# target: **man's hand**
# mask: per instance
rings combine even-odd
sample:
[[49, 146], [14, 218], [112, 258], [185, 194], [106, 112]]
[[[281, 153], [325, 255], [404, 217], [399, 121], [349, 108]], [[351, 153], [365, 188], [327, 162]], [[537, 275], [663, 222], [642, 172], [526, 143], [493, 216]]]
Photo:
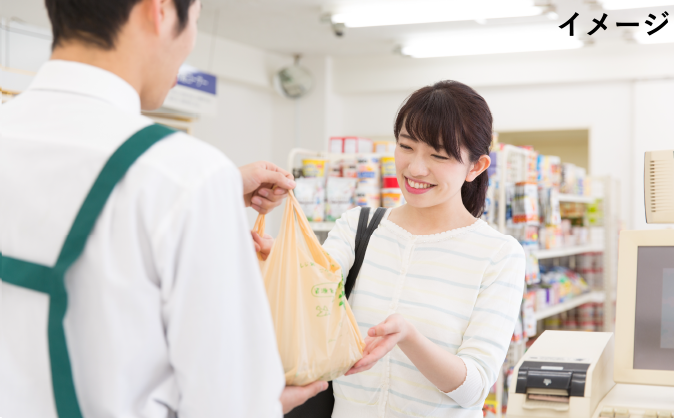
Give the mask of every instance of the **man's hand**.
[[263, 260], [266, 260], [272, 248], [274, 242], [274, 238], [269, 234], [265, 234], [261, 237], [257, 232], [251, 230], [251, 234], [253, 239], [256, 252], [261, 254]]
[[362, 359], [355, 363], [354, 366], [344, 375], [350, 375], [366, 371], [370, 369], [399, 343], [405, 341], [409, 334], [415, 330], [413, 326], [405, 320], [403, 316], [399, 314], [392, 314], [385, 321], [368, 330], [368, 336], [365, 340], [366, 344]]
[[[254, 163], [239, 167], [243, 182], [244, 200], [246, 207], [251, 207], [261, 214], [265, 214], [275, 207], [281, 204], [282, 199], [286, 196], [287, 192], [295, 187], [295, 183], [291, 174], [271, 163], [263, 161], [259, 161]], [[271, 189], [276, 186], [274, 190]]]
[[302, 405], [309, 399], [328, 388], [328, 382], [318, 381], [302, 387], [298, 386], [286, 386], [282, 392], [280, 400], [283, 406], [283, 413], [286, 414], [296, 407]]

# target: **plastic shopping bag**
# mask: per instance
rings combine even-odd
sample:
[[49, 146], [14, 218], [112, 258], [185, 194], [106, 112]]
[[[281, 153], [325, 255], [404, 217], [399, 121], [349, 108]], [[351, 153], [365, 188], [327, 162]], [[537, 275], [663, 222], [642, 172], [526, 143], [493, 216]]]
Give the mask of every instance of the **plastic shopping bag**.
[[[259, 254], [260, 264], [275, 327], [277, 342], [285, 373], [286, 384], [302, 386], [318, 380], [332, 380], [344, 374], [361, 358], [365, 344], [361, 336], [354, 316], [345, 298], [341, 267], [321, 247], [294, 195], [290, 192], [287, 200], [280, 232], [266, 261], [262, 261]], [[264, 215], [259, 215], [253, 229], [262, 236], [264, 232]]]

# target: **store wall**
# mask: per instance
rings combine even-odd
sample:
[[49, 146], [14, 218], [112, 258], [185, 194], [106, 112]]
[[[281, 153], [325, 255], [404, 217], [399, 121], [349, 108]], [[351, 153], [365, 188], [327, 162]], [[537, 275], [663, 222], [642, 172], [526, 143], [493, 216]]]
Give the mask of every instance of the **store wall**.
[[[589, 83], [509, 86], [505, 87], [478, 87], [477, 91], [487, 100], [494, 117], [494, 127], [496, 131], [531, 131], [565, 129], [588, 129], [590, 133], [590, 152], [589, 159], [590, 173], [595, 176], [610, 175], [620, 180], [623, 191], [632, 188], [632, 167], [635, 161], [632, 155], [632, 117], [633, 111], [631, 82]], [[342, 94], [337, 101], [341, 107], [339, 123], [333, 133], [372, 136], [392, 136], [392, 125], [397, 110], [411, 90], [379, 93]], [[633, 204], [632, 194], [628, 191], [621, 196], [622, 218], [629, 222], [633, 221], [632, 210], [636, 209]], [[598, 102], [583, 99], [587, 97], [602, 98]]]

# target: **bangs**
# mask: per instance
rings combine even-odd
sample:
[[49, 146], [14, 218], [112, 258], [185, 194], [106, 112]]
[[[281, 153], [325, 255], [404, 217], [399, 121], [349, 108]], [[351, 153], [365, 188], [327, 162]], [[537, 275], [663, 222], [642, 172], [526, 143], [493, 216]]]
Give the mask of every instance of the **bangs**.
[[394, 127], [394, 133], [397, 141], [403, 127], [414, 141], [426, 143], [437, 151], [444, 150], [449, 156], [462, 163], [461, 152], [461, 147], [467, 139], [464, 127], [465, 122], [459, 105], [447, 89], [435, 89], [430, 86], [419, 90], [409, 97], [399, 110]]

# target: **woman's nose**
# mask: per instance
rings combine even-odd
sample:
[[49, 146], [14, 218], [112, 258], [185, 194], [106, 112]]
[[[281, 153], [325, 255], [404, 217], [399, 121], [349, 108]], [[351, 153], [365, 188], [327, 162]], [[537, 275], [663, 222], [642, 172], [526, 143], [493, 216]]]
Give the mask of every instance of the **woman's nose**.
[[427, 176], [429, 173], [428, 167], [426, 163], [423, 158], [424, 157], [418, 156], [414, 156], [408, 168], [411, 176], [417, 178]]

